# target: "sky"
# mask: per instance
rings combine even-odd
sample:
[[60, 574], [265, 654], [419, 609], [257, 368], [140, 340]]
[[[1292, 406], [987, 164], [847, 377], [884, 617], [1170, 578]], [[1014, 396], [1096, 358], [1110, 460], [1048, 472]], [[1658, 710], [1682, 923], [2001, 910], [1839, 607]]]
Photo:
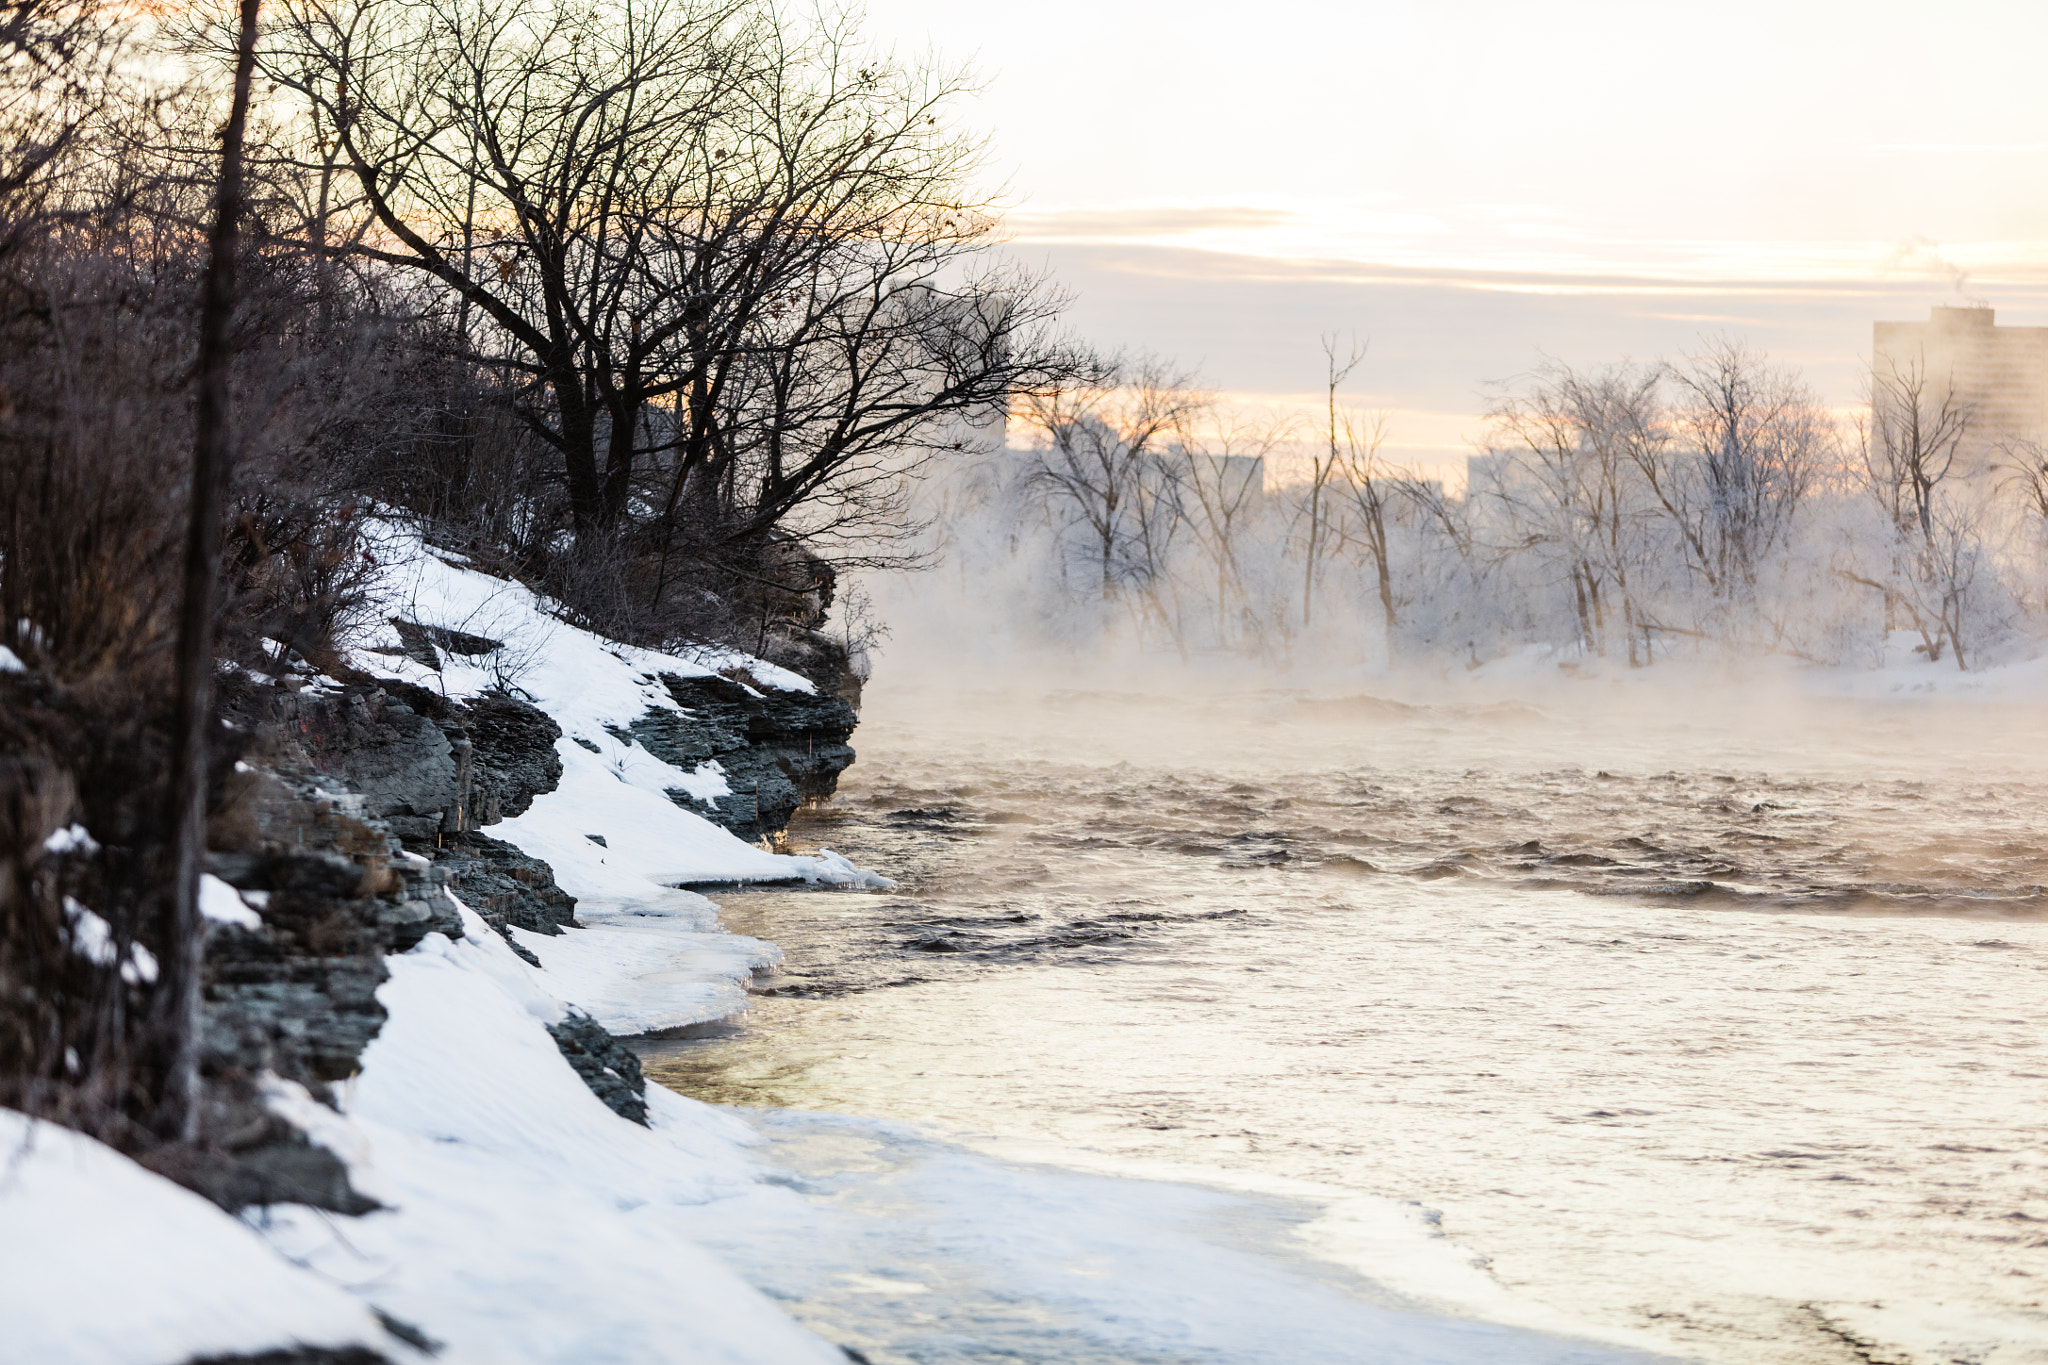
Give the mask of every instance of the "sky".
[[993, 179], [1007, 185], [1009, 251], [1051, 269], [1076, 296], [1069, 321], [1090, 340], [1199, 364], [1205, 385], [1247, 406], [1308, 407], [1323, 385], [1322, 333], [1358, 334], [1371, 350], [1345, 393], [1390, 415], [1390, 450], [1414, 464], [1463, 465], [1490, 394], [1551, 356], [1578, 365], [1679, 357], [1714, 335], [1739, 335], [1774, 360], [1798, 366], [1828, 403], [1853, 405], [1874, 320], [1925, 318], [1930, 304], [1989, 301], [2003, 324], [2048, 326], [2048, 4], [2039, 0], [1657, 3], [1384, 3], [1033, 0], [996, 6], [945, 0], [869, 0], [866, 33], [903, 54], [972, 62], [985, 84], [961, 114], [991, 137]]

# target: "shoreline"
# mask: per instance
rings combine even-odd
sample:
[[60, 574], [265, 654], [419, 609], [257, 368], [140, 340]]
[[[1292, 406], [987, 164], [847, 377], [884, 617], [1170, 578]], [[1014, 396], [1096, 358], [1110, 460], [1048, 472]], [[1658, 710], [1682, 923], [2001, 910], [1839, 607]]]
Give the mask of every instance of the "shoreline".
[[[579, 906], [568, 928], [487, 922], [460, 886], [419, 893], [450, 908], [383, 962], [391, 975], [374, 993], [386, 1016], [351, 1077], [316, 1092], [271, 1075], [260, 1082], [266, 1111], [329, 1156], [373, 1210], [351, 1218], [293, 1203], [250, 1204], [237, 1218], [84, 1137], [1, 1113], [13, 1157], [0, 1181], [0, 1211], [24, 1231], [0, 1246], [0, 1311], [30, 1359], [149, 1365], [285, 1350], [278, 1365], [441, 1360], [449, 1365], [579, 1365], [614, 1360], [786, 1365], [857, 1358], [800, 1324], [810, 1289], [866, 1322], [877, 1294], [903, 1292], [904, 1264], [882, 1276], [820, 1245], [828, 1226], [884, 1259], [982, 1249], [954, 1267], [994, 1302], [1036, 1293], [1083, 1324], [1145, 1320], [1170, 1338], [1174, 1285], [1138, 1273], [1163, 1245], [1226, 1279], [1272, 1267], [1229, 1246], [1182, 1239], [1173, 1210], [1220, 1198], [1322, 1198], [1225, 1168], [1139, 1168], [1084, 1149], [997, 1152], [875, 1117], [717, 1108], [645, 1083], [622, 1045], [572, 1058], [563, 1033], [580, 1018], [616, 1041], [730, 1020], [749, 1008], [748, 981], [782, 958], [778, 944], [727, 932], [707, 891], [792, 885], [889, 890], [895, 883], [832, 852], [768, 853], [705, 817], [737, 793], [724, 766], [671, 749], [646, 717], [684, 714], [664, 670], [711, 678], [714, 665], [614, 647], [548, 618], [516, 588], [427, 555], [407, 600], [504, 634], [543, 631], [520, 690], [558, 727], [559, 781], [486, 830]], [[1305, 1321], [1402, 1322], [1415, 1361], [1486, 1357], [1519, 1329], [1517, 1360], [1616, 1360], [1645, 1342], [1600, 1346], [1494, 1286], [1498, 1304], [1480, 1317], [1318, 1298]], [[764, 1149], [813, 1141], [850, 1141], [902, 1183], [938, 1181], [933, 1243], [882, 1202], [866, 1220], [830, 1213], [814, 1195], [855, 1203], [877, 1196], [828, 1160], [768, 1169]], [[494, 671], [450, 657], [439, 670], [374, 650], [356, 655], [366, 673], [459, 702], [504, 684]], [[1060, 1266], [1114, 1244], [1151, 1300], [1075, 1291]], [[92, 1322], [52, 1314], [53, 1285], [90, 1284], [110, 1272], [125, 1291]], [[760, 1227], [796, 1279], [762, 1273], [759, 1289], [703, 1244], [720, 1241], [739, 1256]], [[1373, 1236], [1472, 1263], [1442, 1232], [1354, 1212]], [[81, 1175], [135, 1213], [72, 1226]], [[222, 886], [231, 922], [262, 927], [266, 892]], [[220, 1275], [164, 1271], [185, 1245], [219, 1247]], [[1038, 1205], [1072, 1208], [1098, 1242], [1032, 1224]], [[1152, 1243], [1087, 1218], [1092, 1200], [1128, 1208]], [[752, 682], [796, 694], [812, 685], [753, 660]], [[1228, 1335], [1216, 1291], [1184, 1314]], [[1021, 1227], [1039, 1249], [1021, 1262], [992, 1247]], [[637, 1083], [645, 1126], [612, 1101]], [[364, 795], [329, 793], [337, 809], [364, 816]], [[1217, 1358], [1187, 1339], [1188, 1360]], [[408, 854], [414, 873], [439, 864]]]

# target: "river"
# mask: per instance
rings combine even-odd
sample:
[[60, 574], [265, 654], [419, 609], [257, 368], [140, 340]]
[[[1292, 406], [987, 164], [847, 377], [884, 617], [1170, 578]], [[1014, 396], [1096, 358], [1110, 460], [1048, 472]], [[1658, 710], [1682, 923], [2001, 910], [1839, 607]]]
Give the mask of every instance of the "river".
[[[1598, 680], [1498, 696], [1450, 683], [1394, 691], [1081, 688], [1054, 682], [875, 687], [838, 797], [792, 826], [794, 847], [829, 847], [901, 880], [894, 893], [720, 892], [724, 924], [785, 949], [744, 1017], [642, 1046], [650, 1077], [696, 1098], [747, 1106], [789, 1184], [842, 1221], [832, 1254], [799, 1252], [822, 1236], [727, 1234], [721, 1250], [829, 1335], [881, 1361], [1693, 1360], [1747, 1364], [2048, 1361], [2048, 1165], [2040, 1143], [2048, 1080], [2040, 1017], [2048, 996], [2048, 707], [2009, 701], [1832, 700], [1759, 687], [1685, 690]], [[973, 1240], [996, 1222], [1065, 1239], [1002, 1257]], [[1499, 1339], [1429, 1335], [1430, 1316], [1502, 1325]], [[1337, 1299], [1379, 1314], [1377, 1329], [1343, 1321]]]

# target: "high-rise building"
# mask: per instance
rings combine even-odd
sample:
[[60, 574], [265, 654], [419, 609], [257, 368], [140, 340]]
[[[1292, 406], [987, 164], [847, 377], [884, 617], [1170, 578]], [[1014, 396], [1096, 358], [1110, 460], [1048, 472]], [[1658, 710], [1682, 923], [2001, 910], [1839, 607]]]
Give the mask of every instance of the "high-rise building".
[[2048, 443], [2048, 327], [1997, 327], [1993, 308], [1986, 306], [1935, 306], [1928, 322], [1875, 322], [1873, 359], [1880, 381], [1890, 375], [1918, 377], [1924, 384], [1925, 403], [1936, 407], [1946, 394], [1970, 406], [1969, 427], [1957, 451], [1957, 473], [1969, 476], [1985, 475], [2005, 460], [2006, 452], [2017, 443]]

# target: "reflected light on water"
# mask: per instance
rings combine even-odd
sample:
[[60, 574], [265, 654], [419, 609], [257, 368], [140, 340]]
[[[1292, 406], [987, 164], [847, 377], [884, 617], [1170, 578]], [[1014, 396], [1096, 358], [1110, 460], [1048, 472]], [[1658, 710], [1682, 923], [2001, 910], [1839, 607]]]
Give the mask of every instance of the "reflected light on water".
[[[792, 831], [904, 879], [898, 893], [863, 895], [754, 890], [720, 896], [728, 928], [777, 941], [789, 956], [743, 1019], [644, 1047], [654, 1079], [705, 1100], [933, 1122], [984, 1153], [1025, 1152], [1079, 1169], [1213, 1171], [1421, 1201], [1507, 1295], [1590, 1329], [1715, 1361], [2048, 1360], [2048, 1169], [2038, 1142], [2048, 1071], [2037, 1022], [2048, 969], [2040, 709], [1811, 704], [1766, 714], [1736, 702], [1630, 712], [1622, 703], [1463, 707], [1359, 698], [1060, 696], [1021, 692], [950, 703], [905, 693], [873, 699], [841, 797]], [[1393, 1251], [1324, 1250], [1416, 1300], [1482, 1312], [1469, 1287], [1427, 1281]]]

